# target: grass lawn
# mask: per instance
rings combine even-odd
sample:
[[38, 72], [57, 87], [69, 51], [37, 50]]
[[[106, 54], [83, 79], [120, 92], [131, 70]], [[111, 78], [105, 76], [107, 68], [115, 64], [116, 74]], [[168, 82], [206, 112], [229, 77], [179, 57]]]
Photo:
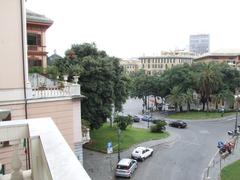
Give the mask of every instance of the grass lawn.
[[[176, 112], [178, 113], [168, 115], [167, 117], [169, 118], [176, 119], [195, 120], [200, 119], [208, 119], [221, 118], [221, 113], [217, 112]], [[225, 112], [223, 115], [223, 117], [227, 117], [226, 116], [237, 114], [234, 112]]]
[[240, 179], [240, 160], [234, 163], [229, 165], [222, 169], [221, 174], [221, 180], [236, 180]]
[[[110, 129], [109, 124], [105, 123], [101, 128], [96, 130], [90, 131], [91, 138], [91, 142], [87, 144], [84, 145], [84, 147], [89, 149], [106, 153], [106, 147], [108, 142], [111, 141], [112, 143], [114, 153], [115, 152], [117, 152], [117, 140], [118, 142], [117, 133], [117, 128], [115, 127], [111, 128]], [[127, 131], [122, 131], [120, 137], [120, 150], [126, 149], [132, 146], [132, 145], [140, 143], [146, 141], [159, 139], [168, 137], [170, 135], [166, 132], [162, 133], [151, 133], [148, 129], [144, 129], [129, 127], [125, 130]]]

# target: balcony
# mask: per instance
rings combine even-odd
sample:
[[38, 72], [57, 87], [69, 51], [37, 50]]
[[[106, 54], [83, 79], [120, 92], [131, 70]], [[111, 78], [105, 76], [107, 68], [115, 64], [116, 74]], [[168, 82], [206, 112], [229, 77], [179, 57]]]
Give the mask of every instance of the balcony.
[[[66, 142], [56, 126], [53, 121], [49, 118], [43, 118], [39, 119], [35, 119], [23, 120], [0, 122], [0, 141], [15, 141], [14, 149], [11, 162], [12, 172], [6, 175], [0, 175], [0, 180], [66, 180], [70, 178], [72, 180], [90, 180], [90, 178], [80, 163], [71, 149]], [[31, 158], [30, 159], [31, 169], [26, 170], [22, 170], [22, 163], [20, 159], [20, 155], [19, 151], [20, 147], [20, 143], [23, 138], [28, 138], [30, 142], [29, 144]]]

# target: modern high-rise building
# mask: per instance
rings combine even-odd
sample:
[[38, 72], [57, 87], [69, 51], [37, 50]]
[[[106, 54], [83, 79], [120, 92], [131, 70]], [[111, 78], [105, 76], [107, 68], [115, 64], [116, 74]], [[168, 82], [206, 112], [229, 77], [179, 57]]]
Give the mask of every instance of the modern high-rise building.
[[209, 52], [209, 40], [210, 42], [209, 34], [197, 34], [195, 35], [190, 35], [190, 52], [192, 52], [196, 54], [197, 55], [201, 55]]

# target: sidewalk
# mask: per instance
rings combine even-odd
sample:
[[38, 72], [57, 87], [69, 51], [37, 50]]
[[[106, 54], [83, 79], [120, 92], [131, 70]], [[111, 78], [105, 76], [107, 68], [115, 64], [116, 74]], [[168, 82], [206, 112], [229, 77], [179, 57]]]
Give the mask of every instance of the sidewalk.
[[[83, 150], [84, 154], [84, 159], [83, 163], [84, 167], [92, 179], [93, 180], [110, 180], [115, 179], [114, 172], [117, 161], [118, 154], [117, 153], [111, 154], [105, 154], [85, 149]], [[152, 147], [154, 150], [154, 147], [159, 146], [169, 146], [173, 145], [180, 136], [176, 134], [172, 133], [171, 134], [168, 138], [158, 140], [154, 140], [141, 143], [133, 146], [127, 150], [124, 151], [120, 153], [122, 159], [123, 158], [130, 158], [132, 152], [135, 147], [139, 146]]]
[[[183, 121], [190, 122], [195, 122], [202, 121], [206, 122], [211, 121], [223, 121], [236, 119], [236, 115], [231, 115], [223, 117], [222, 117], [210, 119], [205, 119], [185, 120]], [[180, 120], [184, 120], [182, 119], [176, 119], [166, 118], [166, 116], [162, 114], [161, 114], [158, 112], [154, 112], [153, 115], [158, 118], [162, 118], [167, 121]]]

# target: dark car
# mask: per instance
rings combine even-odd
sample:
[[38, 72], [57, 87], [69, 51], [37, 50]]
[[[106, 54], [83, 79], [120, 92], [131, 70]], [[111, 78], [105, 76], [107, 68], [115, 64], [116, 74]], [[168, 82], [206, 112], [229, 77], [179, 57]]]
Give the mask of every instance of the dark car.
[[140, 120], [144, 117], [141, 115], [134, 115], [133, 117], [133, 121], [136, 122], [140, 122]]
[[182, 128], [186, 128], [187, 127], [187, 123], [183, 121], [173, 121], [169, 123], [169, 126], [173, 127]]
[[151, 122], [152, 121], [152, 117], [149, 115], [144, 115], [142, 118], [143, 121], [147, 121]]

